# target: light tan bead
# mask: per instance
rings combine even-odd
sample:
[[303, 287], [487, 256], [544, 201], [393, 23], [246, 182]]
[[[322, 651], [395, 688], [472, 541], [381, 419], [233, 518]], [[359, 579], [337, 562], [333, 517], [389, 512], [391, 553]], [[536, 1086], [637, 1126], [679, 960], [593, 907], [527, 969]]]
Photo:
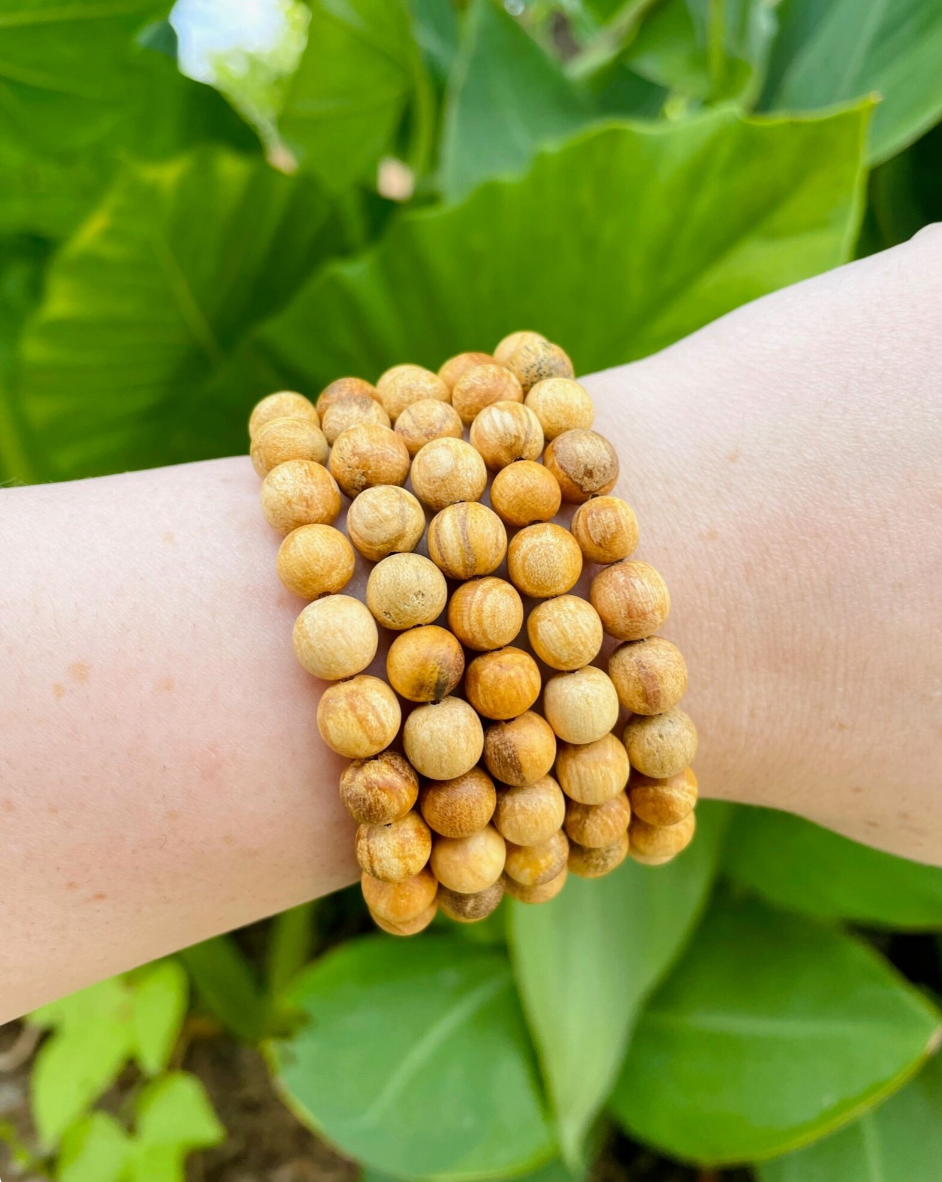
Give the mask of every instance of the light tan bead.
[[510, 583], [495, 577], [487, 577], [464, 583], [455, 590], [448, 605], [448, 624], [452, 631], [465, 646], [477, 651], [491, 651], [511, 643], [518, 635], [523, 624], [524, 610], [520, 595]]
[[633, 817], [629, 832], [632, 856], [643, 863], [653, 865], [663, 864], [670, 860], [690, 844], [694, 836], [696, 827], [696, 814], [691, 812], [678, 823], [670, 826], [652, 826], [639, 817]]
[[392, 923], [402, 923], [413, 919], [428, 909], [435, 901], [438, 888], [438, 883], [428, 866], [424, 866], [417, 874], [398, 882], [388, 882], [363, 872], [361, 876], [361, 889], [365, 902], [373, 915]]
[[483, 751], [483, 729], [480, 719], [468, 703], [455, 697], [446, 697], [441, 702], [419, 706], [407, 717], [403, 731], [403, 743], [407, 757], [421, 775], [434, 780], [450, 780], [463, 775], [476, 765]]
[[693, 769], [689, 767], [680, 772], [664, 779], [656, 779], [637, 773], [632, 779], [630, 798], [633, 811], [642, 820], [653, 826], [671, 826], [677, 824], [693, 811], [698, 797], [698, 781]]
[[419, 874], [428, 862], [432, 846], [431, 832], [419, 813], [412, 811], [396, 821], [382, 825], [359, 825], [356, 836], [356, 856], [362, 870], [371, 876], [390, 883], [400, 883]]
[[370, 758], [353, 760], [343, 771], [340, 781], [340, 794], [342, 802], [355, 821], [364, 824], [385, 824], [398, 819], [411, 810], [418, 796], [418, 776], [406, 759], [396, 751], [385, 750]]
[[556, 765], [556, 776], [564, 792], [573, 800], [586, 804], [600, 804], [618, 795], [629, 781], [630, 767], [625, 746], [611, 733], [594, 742], [583, 745], [559, 743]]
[[498, 402], [523, 403], [523, 391], [517, 378], [506, 368], [496, 363], [479, 365], [465, 372], [452, 388], [452, 403], [465, 426], [471, 425], [484, 409]]
[[470, 370], [481, 365], [494, 364], [494, 358], [489, 354], [482, 352], [465, 352], [455, 355], [447, 360], [439, 367], [438, 376], [443, 380], [450, 391], [461, 377]]
[[514, 351], [508, 363], [508, 367], [517, 377], [526, 393], [539, 382], [552, 378], [574, 378], [574, 370], [571, 360], [561, 347], [546, 340], [525, 342]]
[[423, 817], [435, 832], [445, 837], [462, 838], [480, 830], [491, 821], [496, 804], [496, 791], [493, 781], [481, 767], [474, 767], [462, 775], [445, 781], [428, 781], [421, 788], [419, 800]]
[[432, 399], [423, 399], [406, 408], [398, 417], [395, 427], [396, 433], [402, 437], [411, 456], [415, 456], [424, 445], [434, 440], [448, 437], [460, 439], [463, 433], [462, 422], [457, 412], [450, 404]]
[[506, 366], [517, 349], [525, 345], [540, 342], [545, 342], [547, 338], [538, 332], [527, 330], [518, 330], [503, 337], [494, 350], [494, 359], [500, 364]]
[[355, 562], [354, 551], [346, 537], [337, 529], [328, 525], [315, 524], [301, 526], [291, 532], [280, 545], [277, 557], [277, 571], [283, 585], [289, 590], [302, 598], [311, 599], [326, 593], [336, 593], [342, 590], [353, 574]]
[[441, 572], [429, 559], [417, 554], [398, 553], [389, 555], [376, 565], [368, 578], [366, 592], [367, 605], [377, 622], [392, 630], [400, 631], [420, 625], [432, 623], [443, 612], [447, 599], [447, 585]]
[[259, 401], [252, 410], [248, 427], [250, 439], [254, 438], [264, 425], [276, 419], [288, 417], [304, 419], [319, 427], [320, 421], [318, 410], [311, 401], [299, 393], [287, 391], [280, 391], [267, 396]]
[[463, 502], [445, 508], [434, 517], [428, 526], [428, 548], [430, 558], [447, 577], [462, 580], [489, 574], [501, 564], [507, 549], [507, 536], [502, 522], [492, 510], [478, 502]]
[[511, 581], [521, 593], [533, 598], [547, 598], [562, 595], [574, 586], [582, 573], [582, 555], [578, 545], [567, 529], [553, 523], [540, 523], [523, 528], [512, 538], [508, 551], [508, 573]]
[[635, 716], [628, 721], [624, 733], [624, 741], [631, 766], [644, 775], [663, 780], [681, 772], [692, 762], [697, 750], [697, 731], [690, 717], [677, 706], [666, 712], [652, 716]]
[[570, 800], [566, 807], [565, 830], [570, 840], [582, 846], [593, 848], [599, 848], [613, 844], [627, 831], [631, 817], [631, 808], [627, 795], [623, 792], [605, 802], [597, 805], [587, 805]]
[[343, 492], [352, 499], [368, 487], [379, 485], [403, 485], [409, 474], [410, 456], [403, 440], [387, 427], [364, 422], [345, 431], [335, 441], [330, 457], [330, 470]]
[[554, 733], [544, 718], [532, 711], [528, 712], [510, 721], [493, 723], [486, 730], [484, 742], [484, 759], [489, 772], [502, 783], [513, 786], [531, 785], [548, 774], [552, 767], [556, 756], [556, 742]]
[[426, 929], [433, 921], [437, 912], [437, 905], [434, 901], [431, 905], [412, 919], [406, 921], [396, 922], [387, 920], [382, 917], [370, 912], [375, 925], [388, 934], [401, 937], [406, 937], [415, 935]]
[[616, 562], [629, 557], [637, 547], [639, 534], [637, 520], [631, 507], [621, 498], [614, 496], [601, 496], [593, 498], [579, 506], [574, 515], [570, 527], [580, 546], [586, 561], [606, 564]]
[[378, 397], [395, 425], [400, 414], [409, 406], [424, 399], [433, 399], [446, 402], [450, 400], [450, 392], [444, 381], [435, 373], [418, 365], [405, 364], [395, 366], [385, 372], [378, 381], [376, 387]]
[[487, 482], [487, 472], [482, 458], [472, 446], [463, 440], [451, 437], [434, 440], [422, 447], [413, 460], [411, 474], [413, 490], [420, 501], [435, 513], [460, 501], [477, 501], [484, 492]]
[[356, 377], [341, 377], [328, 384], [321, 392], [317, 400], [317, 407], [322, 419], [330, 407], [350, 397], [366, 396], [377, 399], [375, 387], [364, 379]]
[[361, 673], [350, 680], [338, 682], [330, 686], [321, 697], [317, 709], [317, 725], [322, 739], [331, 750], [350, 759], [365, 758], [379, 753], [391, 743], [398, 732], [401, 719], [401, 710], [395, 694], [384, 680]]
[[340, 513], [341, 501], [339, 489], [330, 472], [322, 465], [310, 460], [296, 459], [277, 465], [263, 480], [260, 493], [263, 514], [270, 525], [280, 533], [287, 534], [300, 526], [308, 524], [331, 524]]
[[540, 422], [546, 440], [550, 441], [567, 430], [591, 428], [594, 418], [594, 407], [591, 399], [584, 387], [572, 379], [557, 377], [538, 382], [529, 390], [524, 404], [532, 410]]
[[518, 902], [535, 905], [547, 902], [560, 893], [565, 885], [569, 870], [564, 866], [560, 873], [547, 882], [534, 886], [525, 886], [504, 874], [501, 880], [505, 893], [510, 895]]
[[493, 480], [490, 492], [491, 506], [506, 525], [520, 527], [551, 520], [560, 508], [561, 495], [557, 481], [543, 465], [531, 460], [521, 460], [508, 465], [497, 473]]
[[623, 707], [633, 713], [647, 715], [662, 713], [676, 705], [687, 690], [687, 668], [680, 650], [668, 640], [658, 636], [653, 636], [647, 639], [627, 642], [619, 646], [609, 658], [608, 671]]
[[618, 719], [619, 705], [616, 691], [607, 675], [592, 665], [579, 670], [556, 674], [548, 679], [544, 688], [544, 715], [558, 737], [566, 742], [582, 745], [592, 743], [600, 739], [614, 727]]
[[363, 424], [373, 424], [389, 428], [391, 424], [390, 418], [380, 403], [368, 394], [349, 395], [334, 402], [324, 411], [322, 421], [323, 431], [328, 443], [333, 445], [345, 430]]
[[547, 446], [543, 462], [559, 482], [563, 499], [568, 502], [579, 504], [609, 492], [616, 484], [619, 472], [619, 462], [614, 448], [605, 438], [592, 430], [570, 430], [562, 433]]
[[411, 552], [421, 539], [425, 529], [425, 515], [421, 505], [411, 492], [397, 485], [378, 485], [362, 491], [351, 504], [347, 514], [346, 527], [349, 538], [358, 551], [369, 560], [377, 562], [393, 553]]
[[531, 612], [527, 621], [527, 631], [531, 645], [539, 658], [555, 670], [572, 671], [589, 664], [599, 652], [603, 639], [603, 628], [597, 613], [590, 603], [578, 596], [562, 595], [539, 603]]
[[625, 832], [611, 844], [600, 847], [586, 847], [570, 841], [568, 868], [571, 873], [582, 878], [596, 878], [604, 876], [618, 867], [625, 859], [629, 852], [629, 833]]
[[304, 459], [324, 464], [329, 454], [328, 442], [320, 428], [311, 419], [291, 418], [282, 418], [269, 421], [258, 430], [251, 443], [250, 456], [254, 469], [259, 476], [264, 477], [277, 465], [289, 460]]
[[519, 845], [533, 845], [549, 839], [563, 824], [566, 814], [566, 799], [557, 782], [551, 776], [545, 776], [531, 786], [501, 788], [497, 798], [494, 820], [495, 826], [505, 839]]
[[505, 841], [492, 826], [488, 825], [468, 837], [455, 839], [435, 836], [431, 854], [431, 866], [439, 882], [449, 890], [465, 894], [476, 893], [486, 889], [498, 881], [504, 868]]
[[468, 667], [465, 688], [468, 700], [479, 714], [489, 719], [504, 720], [516, 717], [526, 712], [538, 698], [541, 690], [541, 676], [537, 664], [529, 654], [518, 648], [509, 646], [477, 656]]
[[499, 878], [495, 883], [481, 891], [468, 894], [454, 891], [444, 887], [440, 888], [439, 897], [439, 909], [451, 919], [460, 923], [473, 923], [482, 921], [495, 911], [503, 898], [504, 890]]
[[498, 470], [518, 460], [536, 460], [543, 451], [543, 439], [542, 430], [535, 415], [520, 402], [498, 401], [482, 410], [471, 425], [470, 442], [480, 454], [489, 469]]
[[560, 829], [542, 842], [522, 846], [511, 842], [506, 842], [506, 855], [504, 870], [507, 876], [524, 886], [538, 886], [556, 878], [567, 865], [569, 846], [568, 840], [564, 832]]
[[378, 645], [378, 633], [375, 622], [366, 607], [356, 598], [345, 595], [329, 595], [308, 604], [297, 617], [292, 636], [295, 654], [301, 666], [316, 677], [332, 681], [353, 676], [367, 667], [375, 656]]
[[465, 664], [463, 650], [459, 642], [447, 629], [432, 624], [401, 632], [393, 642], [387, 654], [386, 670], [388, 680], [397, 693], [411, 702], [437, 702], [448, 695], [461, 681]]
[[626, 560], [603, 569], [596, 574], [590, 586], [590, 600], [601, 618], [605, 631], [614, 638], [622, 640], [639, 640], [647, 638], [660, 629], [667, 618], [670, 607], [670, 597], [664, 579], [655, 568], [646, 563], [633, 560]]

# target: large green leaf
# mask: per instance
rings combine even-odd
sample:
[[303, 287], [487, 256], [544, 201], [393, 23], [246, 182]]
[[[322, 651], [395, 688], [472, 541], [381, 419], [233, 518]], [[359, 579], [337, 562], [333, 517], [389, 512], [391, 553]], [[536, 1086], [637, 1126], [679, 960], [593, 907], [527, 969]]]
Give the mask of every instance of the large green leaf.
[[915, 930], [942, 929], [942, 870], [883, 853], [840, 836], [799, 817], [777, 811], [745, 807], [736, 811], [724, 867], [732, 880], [779, 906], [818, 917]]
[[522, 1173], [553, 1157], [554, 1148], [543, 1110], [530, 1048], [505, 954], [455, 937], [428, 935], [406, 943], [374, 936], [345, 944], [314, 964], [289, 991], [288, 998], [310, 1018], [298, 1036], [275, 1047], [277, 1078], [297, 1113], [349, 1153], [375, 1169], [409, 1178], [477, 1179]]
[[827, 927], [747, 901], [714, 904], [689, 949], [641, 1016], [611, 1105], [620, 1121], [632, 1134], [680, 1158], [711, 1164], [767, 1158], [800, 1146], [840, 1126], [899, 1086], [937, 1044], [942, 1030], [942, 1015], [869, 947]]
[[285, 379], [313, 389], [342, 373], [373, 375], [406, 358], [429, 366], [464, 348], [488, 349], [514, 326], [534, 325], [570, 350], [581, 373], [649, 354], [746, 301], [846, 260], [858, 225], [865, 110], [857, 109], [827, 118], [796, 121], [751, 121], [726, 109], [674, 126], [617, 125], [586, 132], [560, 150], [540, 154], [526, 176], [514, 182], [490, 182], [458, 205], [404, 216], [377, 249], [348, 263], [330, 267], [309, 282], [285, 311], [262, 329], [258, 346]]
[[115, 1118], [107, 1113], [96, 1111], [75, 1122], [63, 1137], [57, 1161], [56, 1182], [119, 1182], [125, 1176], [130, 1148], [128, 1135]]
[[559, 1125], [561, 1145], [574, 1168], [579, 1164], [585, 1131], [611, 1090], [642, 1000], [658, 982], [689, 936], [711, 886], [723, 839], [727, 814], [724, 806], [705, 802], [700, 809], [697, 841], [671, 865], [657, 871], [630, 862], [600, 881], [570, 880], [562, 894], [545, 906], [512, 905], [509, 925], [511, 953], [517, 982]]
[[942, 1057], [936, 1056], [913, 1080], [883, 1103], [840, 1131], [790, 1155], [764, 1163], [756, 1169], [759, 1182], [942, 1182]]
[[815, 0], [783, 0], [777, 11], [781, 30], [774, 44], [761, 106], [767, 110], [799, 111], [820, 108], [876, 93], [883, 98], [875, 112], [870, 137], [870, 158], [875, 163], [886, 159], [914, 140], [942, 116], [942, 7], [937, 0]]

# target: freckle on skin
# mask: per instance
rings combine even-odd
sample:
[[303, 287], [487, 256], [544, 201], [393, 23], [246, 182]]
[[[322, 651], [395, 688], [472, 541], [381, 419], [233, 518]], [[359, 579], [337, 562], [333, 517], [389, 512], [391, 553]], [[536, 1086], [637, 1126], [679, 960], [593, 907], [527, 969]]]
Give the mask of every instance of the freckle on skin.
[[166, 820], [170, 821], [174, 821], [178, 819], [179, 813], [175, 810], [171, 809], [166, 812], [164, 816]]
[[54, 683], [52, 688], [53, 696], [58, 700], [64, 696], [66, 691], [64, 686], [60, 683]]
[[163, 542], [167, 545], [175, 545], [175, 535], [170, 531], [166, 531], [163, 535]]
[[106, 893], [100, 892], [96, 892], [92, 897], [91, 901], [104, 901], [107, 897]]
[[719, 532], [715, 529], [710, 529], [705, 535], [705, 540], [710, 541], [715, 541], [719, 536]]
[[54, 816], [59, 814], [59, 808], [56, 806], [51, 804], [47, 806], [47, 810], [49, 814]]
[[8, 799], [4, 799], [2, 803], [3, 810], [8, 813], [12, 813], [16, 810], [12, 800]]
[[729, 463], [736, 463], [739, 459], [741, 454], [739, 448], [737, 447], [727, 454], [727, 459]]
[[77, 882], [71, 881], [66, 884], [66, 890], [75, 890], [78, 886]]
[[75, 662], [69, 666], [69, 672], [73, 679], [80, 683], [84, 683], [89, 680], [90, 672], [90, 665], [83, 662]]
[[168, 676], [160, 679], [157, 683], [157, 691], [170, 693], [174, 689], [175, 683], [174, 679]]
[[229, 834], [225, 834], [223, 837], [223, 843], [230, 846], [234, 844], [234, 839], [233, 835]]

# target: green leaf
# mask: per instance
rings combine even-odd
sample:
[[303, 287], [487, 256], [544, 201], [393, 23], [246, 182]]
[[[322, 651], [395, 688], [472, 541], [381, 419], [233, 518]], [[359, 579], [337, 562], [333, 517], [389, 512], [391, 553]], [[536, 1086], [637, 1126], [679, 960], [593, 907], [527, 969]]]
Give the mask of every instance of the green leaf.
[[586, 124], [594, 114], [590, 98], [567, 79], [558, 63], [549, 57], [514, 18], [493, 0], [473, 0], [464, 21], [461, 48], [449, 85], [441, 148], [441, 188], [446, 199], [458, 199], [482, 182], [498, 176], [524, 172], [538, 148], [566, 139]]
[[942, 869], [883, 853], [840, 836], [799, 817], [771, 810], [741, 807], [736, 814], [726, 854], [725, 871], [733, 881], [781, 907], [826, 919], [844, 919], [864, 924], [916, 930], [942, 929]]
[[942, 50], [942, 7], [937, 0], [839, 0], [785, 0], [777, 9], [780, 31], [773, 48], [761, 107], [771, 111], [802, 111], [825, 107], [875, 93], [884, 99], [876, 109], [871, 127], [870, 162], [882, 162], [916, 139], [942, 117], [942, 70], [938, 67]]
[[120, 1124], [109, 1113], [95, 1112], [73, 1124], [64, 1135], [58, 1157], [56, 1171], [57, 1182], [120, 1182], [125, 1173], [129, 1152], [129, 1138]]
[[22, 326], [41, 298], [43, 273], [50, 253], [50, 244], [36, 237], [19, 236], [10, 238], [0, 238], [0, 484], [13, 480], [27, 481], [34, 477], [34, 462], [27, 445], [28, 434], [19, 404], [12, 395], [15, 345]]
[[656, 351], [746, 301], [845, 261], [855, 240], [860, 208], [861, 158], [867, 111], [860, 108], [827, 118], [796, 121], [752, 121], [725, 109], [673, 126], [613, 126], [586, 132], [559, 150], [540, 154], [528, 174], [515, 182], [489, 182], [457, 206], [408, 214], [396, 222], [378, 248], [349, 262], [329, 266], [305, 286], [287, 309], [262, 329], [255, 345], [288, 381], [315, 390], [343, 372], [375, 376], [404, 357], [428, 366], [466, 348], [487, 349], [515, 326], [529, 324], [566, 345], [579, 372], [590, 372]]
[[827, 927], [747, 901], [714, 904], [688, 950], [642, 1015], [611, 1103], [617, 1118], [633, 1135], [677, 1157], [708, 1164], [756, 1160], [794, 1149], [840, 1126], [901, 1085], [940, 1040], [940, 1013], [868, 946]]
[[176, 1072], [161, 1077], [151, 1082], [140, 1095], [137, 1105], [137, 1132], [130, 1161], [130, 1182], [184, 1182], [186, 1156], [190, 1152], [219, 1144], [225, 1137], [226, 1131], [217, 1118], [203, 1086], [197, 1078], [184, 1072]]
[[562, 1148], [573, 1169], [579, 1169], [585, 1132], [611, 1090], [643, 999], [657, 983], [689, 937], [710, 889], [721, 848], [727, 813], [724, 806], [705, 802], [700, 808], [697, 840], [681, 857], [657, 872], [630, 862], [598, 882], [571, 878], [560, 896], [541, 907], [512, 904], [509, 925], [511, 954], [518, 986], [558, 1122]]
[[232, 937], [223, 935], [181, 951], [178, 955], [190, 975], [200, 1001], [213, 1016], [238, 1039], [249, 1044], [256, 1044], [263, 1036], [266, 1013], [266, 1002], [254, 973]]
[[309, 960], [314, 946], [314, 922], [316, 902], [308, 902], [287, 910], [274, 917], [270, 926], [266, 959], [266, 982], [269, 995], [277, 1001]]
[[432, 74], [439, 83], [443, 83], [448, 77], [458, 50], [459, 31], [457, 14], [453, 0], [411, 0], [414, 36]]
[[370, 1167], [407, 1178], [450, 1180], [487, 1178], [526, 1172], [553, 1157], [554, 1148], [543, 1110], [525, 1029], [505, 954], [457, 938], [434, 935], [403, 943], [388, 938], [368, 937], [344, 945], [314, 964], [296, 983], [289, 997], [310, 1019], [299, 1035], [273, 1048], [278, 1081], [298, 1115]]
[[790, 1155], [764, 1163], [756, 1169], [759, 1182], [942, 1182], [942, 1058], [936, 1056], [913, 1080], [883, 1103], [840, 1131]]
[[133, 1021], [136, 1046], [136, 1059], [142, 1071], [148, 1075], [155, 1075], [166, 1067], [181, 1030], [187, 1012], [188, 990], [187, 976], [180, 964], [172, 960], [164, 960], [135, 974], [133, 985]]

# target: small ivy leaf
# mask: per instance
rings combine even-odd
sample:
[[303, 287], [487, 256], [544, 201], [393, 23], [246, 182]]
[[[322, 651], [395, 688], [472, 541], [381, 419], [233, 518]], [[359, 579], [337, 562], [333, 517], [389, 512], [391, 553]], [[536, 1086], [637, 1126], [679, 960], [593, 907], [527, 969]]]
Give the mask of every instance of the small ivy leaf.
[[135, 981], [132, 994], [132, 1018], [136, 1045], [135, 1058], [142, 1071], [148, 1075], [156, 1075], [166, 1067], [186, 1016], [188, 997], [188, 978], [182, 966], [174, 960], [165, 960], [147, 967]]
[[128, 1160], [130, 1143], [127, 1133], [111, 1115], [97, 1111], [74, 1123], [63, 1136], [57, 1164], [56, 1182], [118, 1182], [124, 1176]]

